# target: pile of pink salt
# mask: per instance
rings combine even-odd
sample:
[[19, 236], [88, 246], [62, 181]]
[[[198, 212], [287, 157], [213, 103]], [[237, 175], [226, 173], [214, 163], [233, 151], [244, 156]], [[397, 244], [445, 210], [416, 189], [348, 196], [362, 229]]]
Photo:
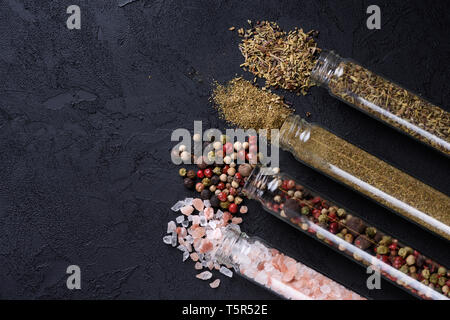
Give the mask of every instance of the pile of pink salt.
[[[237, 250], [235, 254], [231, 256], [231, 261], [236, 270], [244, 276], [262, 285], [288, 299], [304, 300], [308, 299], [323, 300], [363, 300], [360, 296], [321, 274], [272, 248], [258, 241], [252, 242], [245, 242], [246, 250]], [[215, 258], [215, 252], [223, 249], [224, 240], [228, 225], [234, 226], [240, 232], [238, 225], [242, 222], [242, 218], [233, 218], [231, 214], [219, 210], [215, 212], [208, 202], [197, 199], [187, 198], [183, 201], [180, 201], [172, 207], [173, 211], [183, 213], [173, 221], [169, 221], [167, 229], [167, 234], [163, 239], [164, 243], [176, 247], [183, 252], [183, 262], [190, 258], [195, 264], [194, 269], [201, 271], [196, 277], [206, 282], [214, 277], [212, 271], [219, 272], [228, 277], [232, 277], [233, 273], [228, 267], [218, 263]], [[221, 282], [218, 278], [209, 283], [210, 288], [217, 288]]]
[[248, 245], [247, 254], [241, 254], [233, 257], [235, 263], [239, 265], [239, 272], [243, 275], [268, 288], [285, 298], [295, 300], [366, 300], [357, 294], [314, 270], [279, 252], [275, 249], [269, 248], [263, 243], [257, 241]]
[[[183, 262], [190, 258], [195, 263], [195, 269], [200, 270], [207, 269], [195, 276], [202, 280], [208, 280], [212, 278], [211, 271], [215, 270], [229, 277], [233, 274], [230, 270], [219, 264], [214, 259], [213, 252], [219, 245], [223, 236], [222, 231], [229, 223], [236, 224], [242, 223], [242, 218], [233, 217], [229, 212], [215, 211], [207, 200], [204, 201], [198, 198], [186, 198], [185, 200], [179, 201], [172, 207], [172, 211], [181, 213], [182, 215], [178, 216], [175, 221], [169, 221], [167, 231], [168, 235], [163, 237], [163, 242], [177, 248], [183, 252]], [[208, 285], [212, 288], [217, 288], [220, 283], [220, 279], [215, 279]]]

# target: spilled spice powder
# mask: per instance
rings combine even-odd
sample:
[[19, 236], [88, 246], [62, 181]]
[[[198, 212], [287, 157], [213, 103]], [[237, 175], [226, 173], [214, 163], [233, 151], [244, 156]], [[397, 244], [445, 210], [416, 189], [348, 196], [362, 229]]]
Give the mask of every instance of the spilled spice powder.
[[245, 33], [239, 33], [243, 38], [239, 48], [246, 61], [241, 66], [259, 77], [266, 79], [266, 85], [296, 91], [305, 95], [310, 87], [314, 85], [310, 80], [311, 72], [315, 65], [320, 51], [314, 38], [318, 35], [317, 31], [312, 30], [306, 33], [301, 29], [295, 29], [286, 33], [274, 22], [263, 21], [257, 23], [254, 27], [245, 31]]
[[225, 85], [217, 84], [212, 96], [213, 101], [220, 114], [220, 117], [235, 126], [244, 129], [265, 129], [280, 128], [286, 118], [293, 113], [293, 109], [288, 106], [281, 97], [267, 90], [259, 89], [250, 82], [240, 77], [231, 80]]

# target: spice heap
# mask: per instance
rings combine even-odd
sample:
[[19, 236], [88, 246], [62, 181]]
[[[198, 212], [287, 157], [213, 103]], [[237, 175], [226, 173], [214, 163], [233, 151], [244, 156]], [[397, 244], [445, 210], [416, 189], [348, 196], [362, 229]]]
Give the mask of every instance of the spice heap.
[[360, 296], [314, 270], [272, 248], [261, 240], [247, 236], [241, 233], [239, 227], [229, 226], [222, 231], [223, 237], [215, 253], [218, 261], [226, 261], [230, 264], [240, 273], [246, 277], [270, 289], [285, 298], [296, 300], [366, 300]]
[[[221, 263], [220, 259], [216, 259], [216, 254], [221, 255], [229, 224], [234, 225], [234, 230], [240, 230], [236, 224], [240, 223], [227, 212], [223, 212], [219, 209], [215, 211], [208, 200], [202, 200], [198, 198], [188, 198], [178, 202], [172, 207], [173, 211], [183, 213], [174, 220], [168, 223], [167, 230], [168, 235], [163, 237], [163, 242], [179, 249], [182, 253], [183, 262], [189, 259], [195, 262], [195, 270], [205, 270], [195, 275], [199, 280], [210, 281], [214, 275], [211, 271], [215, 270], [230, 278], [234, 275], [230, 268], [234, 267], [237, 272], [265, 286], [284, 297], [290, 299], [310, 299], [359, 300], [363, 298], [339, 284], [274, 249], [269, 248], [260, 242], [248, 243], [245, 251], [240, 251], [241, 254], [234, 254], [231, 263]], [[209, 283], [210, 288], [217, 288], [220, 284], [220, 279], [216, 279]]]
[[450, 156], [450, 113], [432, 104], [420, 97], [412, 93], [353, 62], [344, 60], [338, 67], [339, 72], [334, 72], [329, 81], [330, 92], [350, 104], [358, 107], [372, 115], [381, 119], [422, 141], [429, 144], [444, 153]]
[[[255, 171], [252, 175], [244, 190], [245, 194], [260, 201], [268, 211], [280, 218], [288, 221], [292, 225], [338, 249], [353, 259], [365, 265], [373, 265], [375, 257], [382, 262], [381, 273], [389, 279], [404, 287], [412, 293], [424, 298], [442, 299], [450, 296], [450, 271], [441, 265], [368, 224], [361, 219], [348, 213], [345, 209], [326, 200], [310, 191], [287, 176], [282, 174], [264, 175]], [[413, 285], [414, 280], [421, 282]], [[396, 274], [396, 270], [402, 272]]]
[[[219, 159], [223, 158], [223, 162], [213, 162], [210, 166], [204, 158], [193, 160], [197, 165], [197, 170], [183, 168], [179, 169], [179, 174], [183, 179], [184, 186], [188, 189], [195, 189], [203, 200], [208, 200], [213, 207], [228, 211], [233, 214], [239, 213], [246, 213], [247, 207], [242, 205], [243, 199], [241, 193], [242, 187], [253, 169], [252, 165], [248, 163], [236, 164], [236, 160], [243, 161], [247, 161], [257, 163], [259, 156], [256, 136], [250, 136], [247, 141], [241, 142], [237, 141], [234, 143], [230, 142], [226, 136], [222, 136], [222, 141], [216, 141], [211, 143], [207, 143], [206, 148], [211, 145], [213, 149], [210, 160]], [[185, 146], [180, 146], [177, 152], [183, 158]], [[190, 160], [191, 155], [189, 154], [189, 159], [185, 160]]]
[[[289, 147], [291, 152], [300, 160], [309, 165], [340, 181], [391, 209], [450, 240], [450, 198], [444, 194], [436, 190], [394, 167], [359, 148], [317, 125], [309, 125], [304, 127], [298, 116], [288, 119], [281, 128], [280, 139], [282, 144]], [[299, 135], [309, 137], [303, 141], [299, 139]]]
[[279, 128], [283, 122], [293, 111], [284, 101], [282, 97], [268, 91], [259, 89], [250, 82], [241, 78], [235, 78], [227, 83], [225, 86], [218, 84], [214, 90], [212, 96], [214, 103], [220, 114], [220, 116], [228, 122], [242, 129], [255, 129], [253, 130]]
[[[232, 271], [225, 267], [218, 264], [213, 258], [213, 250], [217, 247], [222, 236], [222, 228], [226, 226], [231, 220], [231, 223], [241, 223], [232, 217], [230, 213], [219, 210], [215, 211], [211, 206], [210, 200], [202, 200], [198, 198], [186, 198], [185, 200], [177, 202], [171, 209], [175, 212], [179, 212], [183, 213], [174, 220], [168, 223], [167, 230], [168, 235], [163, 237], [163, 242], [179, 249], [183, 254], [183, 262], [189, 259], [195, 262], [195, 270], [207, 269], [196, 276], [198, 279], [206, 281], [211, 279], [213, 275], [211, 271], [215, 269], [228, 277], [232, 277]], [[209, 283], [211, 288], [217, 288], [220, 284], [220, 278]]]
[[284, 89], [293, 90], [300, 92], [304, 95], [313, 84], [310, 80], [311, 72], [315, 65], [320, 51], [314, 38], [317, 34], [316, 30], [305, 33], [302, 29], [296, 29], [287, 33], [281, 30], [279, 26], [274, 22], [263, 21], [257, 22], [254, 27], [243, 32], [243, 30], [239, 33], [243, 38], [239, 48], [246, 61], [241, 66], [259, 77], [266, 78], [266, 86], [280, 87]]

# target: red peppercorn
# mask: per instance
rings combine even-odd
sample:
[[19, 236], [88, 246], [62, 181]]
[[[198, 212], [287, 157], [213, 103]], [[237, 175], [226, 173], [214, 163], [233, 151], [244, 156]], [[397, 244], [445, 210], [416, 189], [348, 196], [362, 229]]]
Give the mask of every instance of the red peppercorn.
[[393, 242], [395, 243], [392, 243], [389, 247], [390, 250], [396, 250], [397, 248], [397, 243]]
[[249, 139], [249, 144], [256, 144], [257, 142], [257, 136], [250, 136]]
[[279, 205], [278, 204], [274, 204], [273, 206], [273, 210], [277, 212], [279, 211]]
[[318, 219], [321, 214], [321, 210], [317, 209], [314, 209], [312, 212], [313, 217], [317, 219]]
[[217, 197], [220, 201], [224, 202], [227, 201], [227, 194], [224, 192], [222, 192], [218, 194]]
[[203, 170], [198, 170], [197, 173], [197, 177], [201, 179], [205, 178], [204, 177], [204, 173]]
[[339, 230], [339, 226], [337, 222], [333, 222], [331, 223], [330, 223], [329, 227], [329, 231], [334, 234], [336, 234]]
[[237, 172], [238, 173], [235, 173], [234, 177], [237, 181], [238, 180], [242, 179], [242, 177], [241, 173]]
[[225, 165], [222, 170], [223, 175], [224, 174], [227, 174], [228, 169], [230, 168], [229, 165]]
[[337, 217], [336, 213], [334, 212], [330, 212], [328, 215], [328, 216], [330, 219], [331, 220], [335, 220]]
[[287, 186], [288, 180], [283, 180], [281, 187], [281, 188], [286, 190], [289, 188]]
[[235, 188], [231, 187], [229, 190], [229, 194], [233, 196], [235, 196], [237, 194], [237, 190]]
[[213, 175], [213, 173], [211, 169], [208, 168], [204, 170], [204, 174], [206, 177], [211, 178]]
[[287, 183], [287, 189], [289, 190], [294, 188], [295, 186], [295, 181], [293, 180], [288, 180]]
[[405, 262], [403, 258], [399, 256], [394, 257], [393, 266], [397, 269], [401, 268], [402, 266]]
[[321, 200], [321, 198], [317, 196], [312, 199], [312, 203], [315, 204], [319, 203]]
[[381, 255], [377, 254], [377, 258], [381, 260], [383, 262], [389, 264], [389, 260], [388, 256], [384, 255]]
[[234, 214], [238, 211], [238, 207], [235, 203], [231, 203], [228, 208], [229, 212]]
[[222, 182], [220, 182], [219, 184], [218, 182], [217, 189], [222, 190], [225, 188], [225, 184]]
[[234, 148], [232, 143], [231, 142], [227, 142], [223, 147], [223, 151], [225, 155], [231, 155], [229, 154], [233, 153]]

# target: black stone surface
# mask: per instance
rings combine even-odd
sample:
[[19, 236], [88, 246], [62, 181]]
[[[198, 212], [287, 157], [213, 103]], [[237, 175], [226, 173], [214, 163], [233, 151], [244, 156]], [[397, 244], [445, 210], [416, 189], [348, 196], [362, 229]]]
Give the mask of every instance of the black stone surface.
[[[167, 222], [176, 217], [169, 209], [177, 200], [193, 194], [185, 190], [170, 159], [171, 131], [177, 128], [193, 129], [193, 120], [202, 120], [205, 128], [214, 127], [225, 128], [208, 101], [213, 79], [224, 83], [238, 73], [252, 79], [238, 67], [242, 59], [237, 47], [239, 40], [236, 34], [227, 30], [231, 26], [246, 26], [246, 20], [276, 20], [285, 30], [297, 26], [320, 31], [319, 45], [353, 59], [419, 93], [449, 111], [450, 47], [448, 33], [450, 21], [448, 1], [165, 1], [161, 0], [111, 1], [63, 1], [1, 0], [0, 14], [0, 298], [64, 298], [110, 299], [115, 298], [176, 299], [276, 299], [271, 293], [241, 278], [225, 279], [219, 289], [212, 291], [207, 284], [196, 279], [192, 263], [182, 263], [180, 252], [161, 243]], [[332, 98], [322, 89], [315, 87], [307, 97], [297, 97], [283, 92], [301, 116], [311, 111], [310, 120], [321, 124], [345, 138], [414, 175], [445, 193], [450, 194], [449, 159]], [[256, 203], [249, 203], [250, 211], [242, 227], [250, 234], [258, 235], [294, 257], [367, 296], [376, 299], [410, 299], [410, 295], [383, 281], [381, 290], [369, 291], [365, 284], [367, 276], [364, 269], [262, 211]], [[295, 161], [290, 154], [281, 153], [282, 168], [303, 182], [339, 201], [371, 222], [445, 264], [450, 266], [449, 244]], [[366, 28], [366, 7], [376, 3], [382, 8], [382, 30], [372, 32]], [[80, 265], [82, 274], [82, 289], [71, 291], [66, 288], [66, 267], [72, 264]], [[66, 9], [71, 3], [81, 6], [82, 30], [68, 30]]]

